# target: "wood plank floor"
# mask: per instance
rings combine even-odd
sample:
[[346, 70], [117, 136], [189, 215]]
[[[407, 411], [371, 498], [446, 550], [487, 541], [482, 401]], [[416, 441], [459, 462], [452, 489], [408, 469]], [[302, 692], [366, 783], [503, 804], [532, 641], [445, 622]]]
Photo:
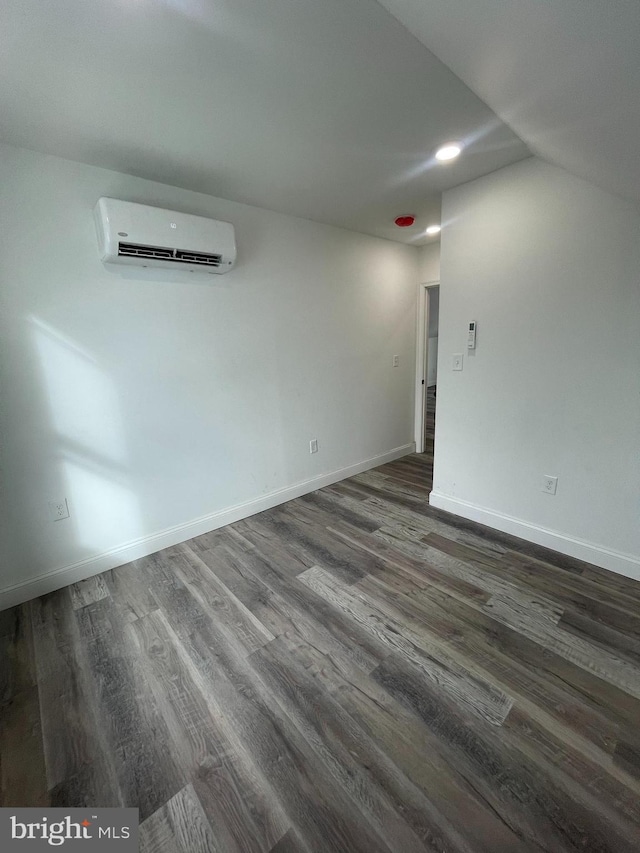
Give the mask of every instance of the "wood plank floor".
[[138, 806], [141, 819], [141, 850], [147, 853], [291, 853], [310, 850], [319, 853], [594, 851], [640, 851], [640, 584], [429, 509], [431, 455], [411, 456], [0, 614], [1, 662], [0, 787], [3, 805]]

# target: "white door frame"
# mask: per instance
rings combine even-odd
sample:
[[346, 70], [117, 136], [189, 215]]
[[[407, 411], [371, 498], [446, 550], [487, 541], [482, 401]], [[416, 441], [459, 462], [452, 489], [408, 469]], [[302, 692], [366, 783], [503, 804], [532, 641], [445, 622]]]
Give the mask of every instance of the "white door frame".
[[416, 452], [420, 453], [424, 452], [425, 436], [425, 417], [427, 370], [427, 356], [428, 344], [427, 331], [429, 319], [428, 312], [428, 306], [427, 289], [441, 285], [439, 281], [430, 281], [418, 285], [417, 301], [416, 360], [415, 408], [414, 425]]

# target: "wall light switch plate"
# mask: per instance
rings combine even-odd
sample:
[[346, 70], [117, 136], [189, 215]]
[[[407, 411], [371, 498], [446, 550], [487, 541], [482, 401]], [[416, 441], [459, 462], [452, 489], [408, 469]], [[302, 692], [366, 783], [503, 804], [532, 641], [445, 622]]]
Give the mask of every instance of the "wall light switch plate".
[[392, 362], [392, 368], [393, 366], [395, 368], [399, 366], [399, 355], [393, 355]]
[[317, 439], [312, 439], [309, 444], [310, 450], [310, 454], [313, 454], [318, 452], [318, 443]]
[[455, 371], [463, 371], [463, 353], [455, 353], [452, 358], [452, 369]]

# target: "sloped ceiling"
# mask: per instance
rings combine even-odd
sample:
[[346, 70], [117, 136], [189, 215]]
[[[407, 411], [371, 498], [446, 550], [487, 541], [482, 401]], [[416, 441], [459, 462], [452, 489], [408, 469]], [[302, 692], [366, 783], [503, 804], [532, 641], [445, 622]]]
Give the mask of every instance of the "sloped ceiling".
[[382, 4], [452, 70], [524, 140], [535, 154], [618, 195], [640, 202], [640, 2], [636, 0], [422, 0], [381, 0]]
[[[421, 242], [427, 225], [438, 221], [441, 191], [530, 155], [526, 145], [463, 83], [375, 0], [72, 0], [3, 0], [0, 11], [2, 49], [0, 53], [0, 137], [4, 142], [392, 239]], [[435, 165], [434, 149], [451, 138], [467, 141], [466, 153], [454, 165]], [[394, 227], [393, 218], [403, 213], [417, 214], [416, 226], [404, 232]]]

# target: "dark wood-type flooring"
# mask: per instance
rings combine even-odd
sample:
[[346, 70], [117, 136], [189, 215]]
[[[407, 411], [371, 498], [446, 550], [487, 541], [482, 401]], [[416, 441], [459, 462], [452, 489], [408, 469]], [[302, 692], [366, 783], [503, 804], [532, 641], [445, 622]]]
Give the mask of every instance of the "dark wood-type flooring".
[[356, 853], [577, 851], [623, 853], [640, 850], [640, 584], [429, 509], [431, 456], [410, 456], [1, 614], [1, 789], [4, 805], [135, 806], [140, 808], [142, 852], [295, 853]]
[[436, 386], [431, 386], [427, 388], [425, 398], [425, 451], [423, 451], [433, 457], [434, 453], [435, 426], [436, 406]]

